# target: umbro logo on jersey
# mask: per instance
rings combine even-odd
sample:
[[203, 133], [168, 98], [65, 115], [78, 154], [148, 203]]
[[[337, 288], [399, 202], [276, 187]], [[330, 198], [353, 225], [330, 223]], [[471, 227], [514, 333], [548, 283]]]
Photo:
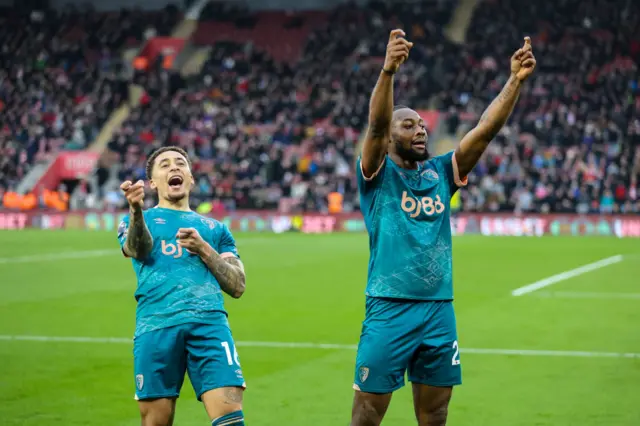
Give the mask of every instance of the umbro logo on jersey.
[[162, 218], [155, 218], [154, 221], [157, 224], [166, 224], [166, 220]]

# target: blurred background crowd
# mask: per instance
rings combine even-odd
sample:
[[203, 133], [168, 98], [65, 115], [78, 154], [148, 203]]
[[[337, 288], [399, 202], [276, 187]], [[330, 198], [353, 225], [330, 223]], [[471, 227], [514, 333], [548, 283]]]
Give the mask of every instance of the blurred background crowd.
[[[553, 2], [506, 0], [431, 0], [416, 2], [343, 2], [326, 11], [257, 11], [249, 4], [204, 1], [170, 5], [158, 10], [134, 8], [106, 12], [89, 5], [55, 7], [43, 4], [0, 7], [0, 192], [5, 209], [120, 209], [126, 205], [118, 189], [121, 180], [144, 179], [144, 163], [151, 150], [171, 143], [185, 148], [194, 161], [194, 208], [206, 213], [247, 209], [277, 209], [288, 212], [351, 212], [359, 209], [354, 163], [367, 121], [369, 96], [378, 75], [391, 28], [402, 27], [414, 45], [410, 58], [396, 77], [396, 101], [421, 111], [429, 125], [429, 149], [434, 156], [450, 151], [472, 126], [508, 78], [509, 57], [520, 46], [525, 35], [531, 36], [539, 67], [526, 85], [510, 121], [495, 139], [451, 207], [470, 212], [640, 213], [639, 185], [640, 167], [640, 2], [629, 0], [558, 0]], [[62, 152], [90, 152], [93, 160], [79, 174], [38, 185]], [[150, 50], [156, 40], [172, 47]], [[199, 5], [196, 17], [185, 12]]]

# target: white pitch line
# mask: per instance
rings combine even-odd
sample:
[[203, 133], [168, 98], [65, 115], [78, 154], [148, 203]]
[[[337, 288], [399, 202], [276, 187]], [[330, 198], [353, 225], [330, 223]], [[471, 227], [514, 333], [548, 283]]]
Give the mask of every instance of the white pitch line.
[[75, 251], [44, 254], [9, 257], [0, 257], [0, 264], [28, 263], [32, 263], [70, 259], [78, 259], [119, 254], [120, 252], [115, 249], [110, 249], [106, 250], [97, 250]]
[[[518, 349], [461, 348], [461, 352], [467, 354], [501, 355], [512, 356], [576, 357], [587, 358], [627, 358], [640, 359], [640, 353], [605, 352], [589, 351], [532, 350]], [[0, 335], [0, 341], [58, 342], [63, 343], [131, 344], [132, 344], [133, 338], [102, 337], [47, 336], [23, 335]], [[245, 347], [282, 348], [297, 349], [352, 350], [356, 350], [358, 345], [300, 342], [278, 342], [256, 341], [238, 341], [236, 346]]]
[[600, 299], [602, 300], [607, 299], [630, 300], [636, 300], [640, 299], [640, 293], [624, 293], [602, 292], [547, 292], [543, 291], [535, 294], [539, 297], [552, 298], [581, 299]]
[[592, 271], [600, 269], [607, 266], [621, 262], [624, 259], [622, 255], [618, 255], [607, 258], [566, 271], [521, 287], [512, 291], [512, 296], [521, 296], [571, 278], [579, 276]]

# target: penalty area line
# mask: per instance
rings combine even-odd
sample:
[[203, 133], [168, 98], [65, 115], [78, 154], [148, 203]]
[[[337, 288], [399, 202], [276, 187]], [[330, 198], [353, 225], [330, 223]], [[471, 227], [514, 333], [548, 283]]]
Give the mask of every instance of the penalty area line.
[[618, 263], [624, 260], [623, 255], [617, 255], [607, 258], [572, 269], [543, 279], [516, 289], [511, 292], [512, 296], [521, 296], [566, 280], [603, 268], [610, 265]]
[[[475, 348], [460, 348], [460, 352], [464, 354], [542, 357], [567, 357], [590, 358], [621, 358], [640, 359], [640, 353], [585, 351], [546, 350], [524, 349]], [[50, 336], [22, 335], [0, 335], [0, 341], [54, 342], [59, 343], [83, 343], [106, 344], [132, 344], [133, 338], [107, 337]], [[297, 349], [349, 350], [356, 350], [358, 345], [322, 343], [298, 342], [241, 341], [237, 341], [237, 347], [251, 347]]]

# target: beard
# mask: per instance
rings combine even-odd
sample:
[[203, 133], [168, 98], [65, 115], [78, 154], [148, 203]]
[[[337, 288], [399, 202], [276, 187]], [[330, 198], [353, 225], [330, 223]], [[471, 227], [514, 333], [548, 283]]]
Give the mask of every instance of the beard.
[[406, 149], [400, 142], [396, 141], [395, 144], [396, 152], [400, 158], [406, 161], [417, 162], [422, 162], [427, 160], [431, 157], [427, 148], [424, 152], [418, 152], [410, 148]]

